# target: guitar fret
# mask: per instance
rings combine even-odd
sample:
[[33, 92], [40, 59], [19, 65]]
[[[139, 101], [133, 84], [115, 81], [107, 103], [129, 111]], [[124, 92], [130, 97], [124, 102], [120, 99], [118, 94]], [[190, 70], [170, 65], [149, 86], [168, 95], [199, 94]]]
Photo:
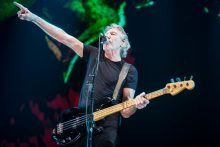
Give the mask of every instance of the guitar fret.
[[154, 92], [148, 94], [147, 93], [145, 97], [149, 100], [150, 100], [157, 97], [167, 93], [166, 89], [164, 88], [159, 90], [158, 90]]
[[[120, 111], [127, 108], [132, 106], [135, 105], [134, 100], [135, 99], [131, 99], [129, 100], [124, 102], [110, 107], [94, 112], [94, 120], [97, 121], [104, 118], [105, 117], [109, 115]], [[166, 88], [162, 88], [164, 89], [161, 89], [151, 93], [145, 95], [144, 97], [148, 99], [149, 100], [150, 100], [159, 96], [163, 95], [167, 93], [167, 89]]]
[[102, 110], [100, 110], [94, 113], [94, 118], [95, 122], [97, 120], [99, 120], [105, 117], [106, 116], [114, 113], [129, 107], [133, 105], [134, 105], [134, 104], [133, 100], [128, 100], [128, 101], [118, 104], [108, 108], [106, 108]]

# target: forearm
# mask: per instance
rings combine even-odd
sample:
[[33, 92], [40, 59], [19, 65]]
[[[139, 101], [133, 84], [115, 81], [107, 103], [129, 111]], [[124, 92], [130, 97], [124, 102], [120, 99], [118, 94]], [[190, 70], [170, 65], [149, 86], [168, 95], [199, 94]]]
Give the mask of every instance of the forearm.
[[129, 118], [131, 116], [136, 112], [137, 108], [135, 106], [131, 106], [131, 107], [125, 109], [121, 111], [121, 115], [125, 118]]
[[38, 16], [34, 14], [32, 14], [32, 16], [31, 21], [38, 26], [45, 32], [50, 36], [58, 41], [62, 43], [65, 38], [66, 34], [63, 30], [49, 23]]
[[67, 46], [73, 50], [80, 56], [82, 57], [83, 53], [83, 43], [79, 41], [79, 40], [72, 36], [71, 36], [61, 29], [55, 26], [44, 20], [38, 16], [34, 14], [33, 15], [31, 21], [38, 26], [45, 32], [50, 36], [56, 40]]

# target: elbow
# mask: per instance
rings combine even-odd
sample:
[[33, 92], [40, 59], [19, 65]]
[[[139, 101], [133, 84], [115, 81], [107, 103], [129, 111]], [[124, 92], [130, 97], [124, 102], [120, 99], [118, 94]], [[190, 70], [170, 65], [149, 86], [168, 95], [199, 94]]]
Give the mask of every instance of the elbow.
[[65, 45], [69, 42], [70, 38], [70, 37], [65, 31], [61, 30], [61, 33], [59, 33], [63, 35], [58, 35], [59, 39], [58, 37], [58, 41], [64, 44]]
[[123, 116], [122, 114], [122, 117], [126, 119], [130, 117], [130, 115], [125, 115]]
[[126, 114], [128, 113], [121, 112], [121, 116], [124, 118], [128, 118], [132, 115]]

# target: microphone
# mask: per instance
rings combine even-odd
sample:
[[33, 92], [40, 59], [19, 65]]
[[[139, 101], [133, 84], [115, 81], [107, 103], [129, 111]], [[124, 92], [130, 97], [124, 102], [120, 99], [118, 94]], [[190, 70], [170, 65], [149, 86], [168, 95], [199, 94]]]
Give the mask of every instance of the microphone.
[[102, 33], [100, 33], [100, 43], [103, 44], [107, 42], [108, 40], [106, 36]]

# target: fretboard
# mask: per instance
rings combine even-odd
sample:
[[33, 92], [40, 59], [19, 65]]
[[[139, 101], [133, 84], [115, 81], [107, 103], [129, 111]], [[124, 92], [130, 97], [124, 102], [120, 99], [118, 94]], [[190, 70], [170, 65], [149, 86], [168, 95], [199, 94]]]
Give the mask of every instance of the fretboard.
[[167, 88], [163, 88], [163, 89], [158, 90], [145, 95], [144, 97], [148, 99], [149, 100], [153, 99], [160, 96], [168, 93], [168, 92]]
[[[117, 104], [113, 106], [100, 110], [93, 113], [94, 115], [94, 121], [97, 121], [102, 119], [111, 114], [118, 112], [122, 110], [130, 107], [134, 105], [135, 105], [134, 99], [130, 99], [122, 103]], [[150, 100], [159, 96], [163, 95], [167, 93], [167, 89], [165, 88], [158, 90], [145, 95], [144, 97], [149, 100]]]

